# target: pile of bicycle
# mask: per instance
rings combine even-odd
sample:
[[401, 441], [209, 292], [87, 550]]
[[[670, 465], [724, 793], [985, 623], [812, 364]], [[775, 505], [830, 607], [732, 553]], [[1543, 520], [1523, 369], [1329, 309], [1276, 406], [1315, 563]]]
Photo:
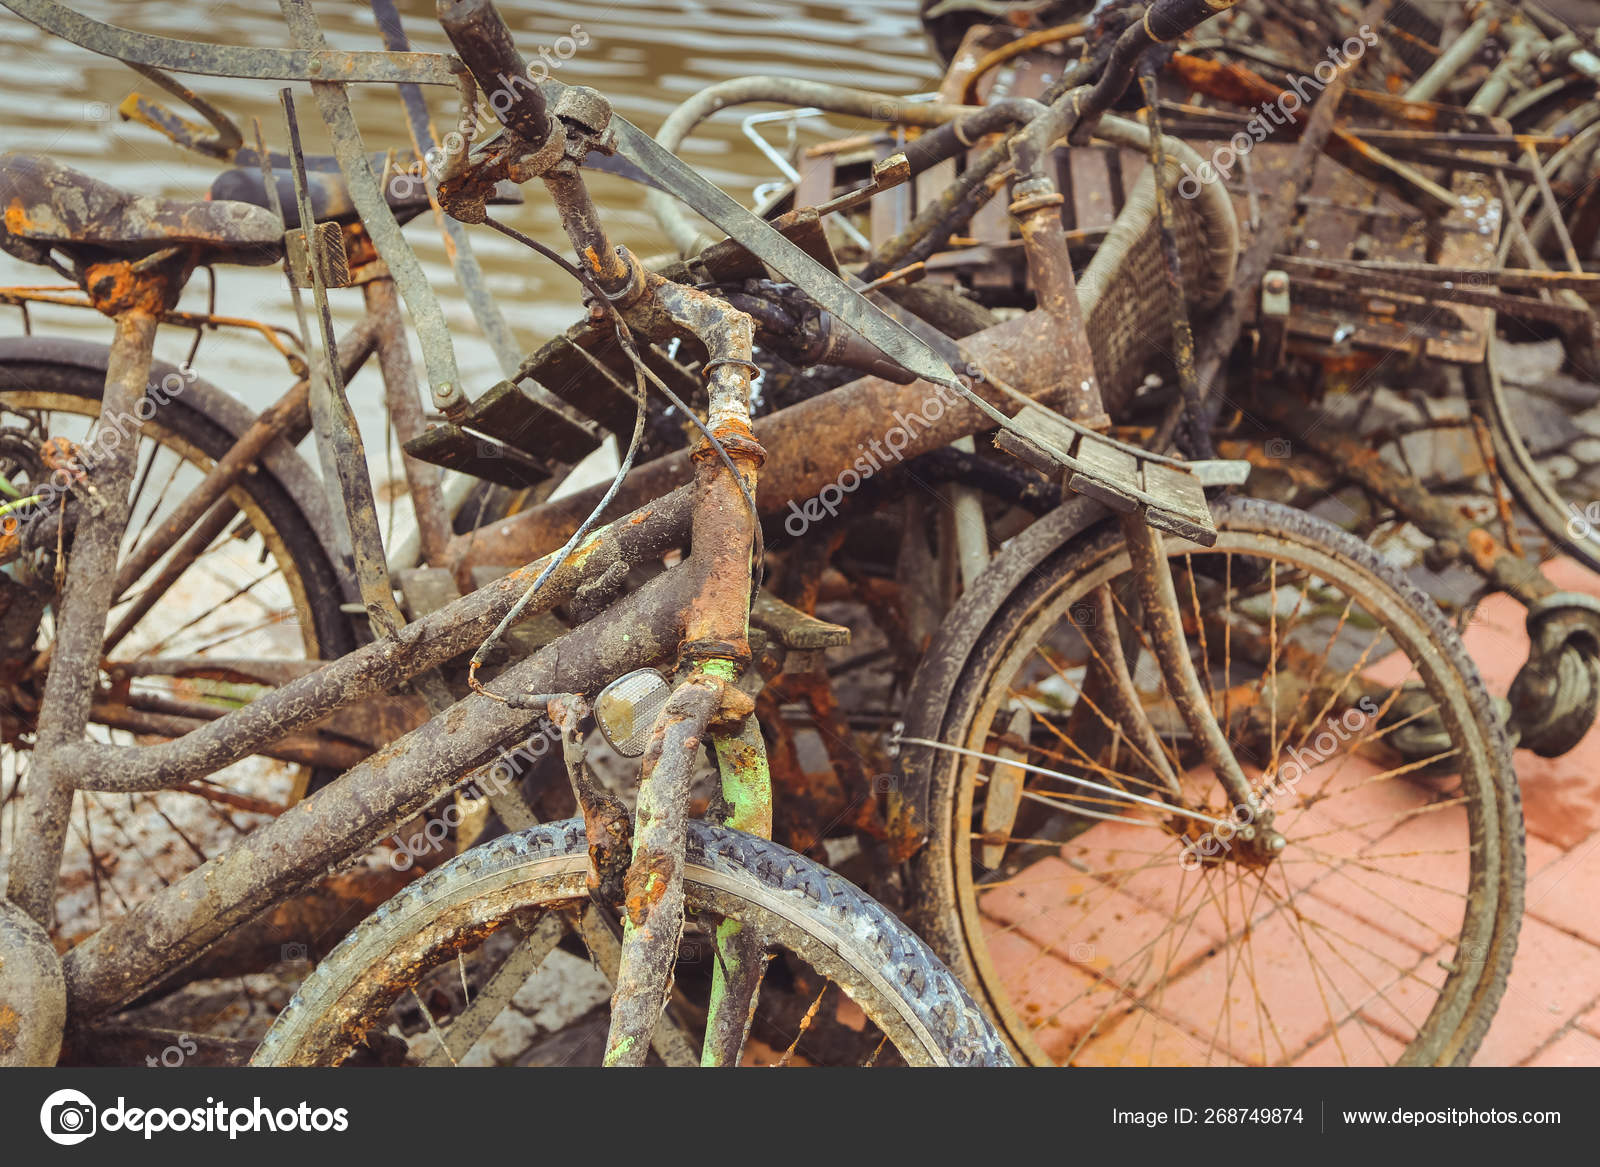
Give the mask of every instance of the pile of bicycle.
[[[438, 0], [452, 55], [412, 52], [392, 0], [370, 0], [381, 49], [331, 49], [309, 0], [281, 0], [285, 48], [175, 41], [92, 21], [51, 0], [2, 0], [16, 17], [130, 67], [202, 121], [136, 94], [121, 114], [216, 162], [212, 190], [178, 201], [124, 190], [35, 154], [0, 155], [0, 247], [67, 283], [0, 289], [22, 327], [0, 339], [0, 1014], [1, 1064], [1111, 1064], [1468, 1063], [1490, 1025], [1512, 965], [1523, 906], [1524, 836], [1513, 749], [1559, 756], [1585, 737], [1600, 705], [1600, 600], [1560, 590], [1539, 567], [1559, 555], [1600, 571], [1599, 41], [1537, 5], [1218, 1], [924, 5], [924, 26], [946, 69], [937, 94], [904, 97], [768, 76], [722, 81], [687, 100], [649, 137], [598, 93], [529, 64], [489, 0]], [[573, 324], [531, 352], [520, 351], [471, 245], [493, 230], [572, 279]], [[744, 104], [792, 130], [751, 210], [675, 156], [701, 122]], [[1494, 593], [1526, 606], [1530, 653], [1505, 698], [1490, 698], [1459, 632]], [[284, 362], [283, 394], [259, 411], [203, 378], [202, 338], [222, 328], [253, 333]], [[384, 529], [350, 385], [371, 362], [403, 461], [405, 528]], [[454, 280], [501, 367], [496, 384], [464, 380], [440, 298], [407, 236], [442, 230]], [[644, 257], [614, 243], [585, 180], [595, 169], [643, 184], [672, 254]], [[240, 128], [194, 77], [281, 81], [282, 124]], [[225, 265], [281, 268], [285, 311], [277, 324], [229, 315]], [[108, 345], [35, 335], [30, 305], [103, 313]], [[540, 191], [559, 211], [565, 241], [533, 239], [510, 221]], [[352, 85], [393, 89], [401, 120], [358, 127]], [[796, 129], [832, 116], [866, 128], [800, 148]], [[154, 358], [158, 333], [195, 333], [181, 367]], [[208, 312], [177, 310], [198, 268], [212, 280]], [[325, 126], [331, 155], [305, 152], [301, 122]], [[336, 330], [332, 303], [363, 306], [356, 325]], [[597, 486], [565, 482], [603, 462]]]

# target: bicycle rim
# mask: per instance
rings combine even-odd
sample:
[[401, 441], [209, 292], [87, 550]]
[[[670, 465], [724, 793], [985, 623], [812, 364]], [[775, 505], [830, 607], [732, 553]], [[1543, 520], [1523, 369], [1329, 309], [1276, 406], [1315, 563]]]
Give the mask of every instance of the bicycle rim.
[[[1600, 473], [1575, 456], [1585, 444], [1593, 445], [1596, 437], [1572, 416], [1575, 407], [1561, 395], [1559, 384], [1574, 381], [1553, 369], [1543, 385], [1508, 386], [1500, 375], [1494, 352], [1482, 365], [1464, 368], [1463, 377], [1474, 406], [1489, 428], [1499, 471], [1516, 500], [1555, 547], [1595, 571], [1600, 571]], [[1600, 425], [1600, 415], [1589, 421], [1590, 426]], [[1532, 439], [1523, 431], [1531, 426], [1535, 435]], [[1558, 341], [1545, 344], [1559, 349]], [[1592, 396], [1600, 401], [1600, 388]]]
[[[695, 1052], [712, 956], [708, 928], [731, 919], [760, 936], [770, 958], [746, 1053], [746, 1064], [1009, 1064], [1003, 1044], [981, 1012], [934, 955], [887, 911], [839, 877], [772, 842], [699, 822], [692, 824], [685, 876], [691, 926], [680, 954], [669, 1021], [659, 1031], [675, 1029], [677, 1049]], [[457, 1024], [475, 1026], [468, 1013], [471, 1002], [493, 996], [495, 975], [532, 941], [541, 947], [529, 964], [543, 965], [561, 938], [563, 917], [572, 926], [589, 904], [585, 886], [588, 862], [582, 820], [570, 820], [502, 838], [458, 858], [402, 892], [350, 934], [308, 979], [263, 1040], [253, 1064], [340, 1064], [387, 1044], [398, 1060], [438, 1062]], [[609, 985], [591, 986], [596, 1005], [576, 1023], [590, 1028], [575, 1038], [549, 1033], [530, 1050], [506, 1050], [502, 1038], [487, 1039], [502, 1059], [544, 1065], [552, 1042], [564, 1061], [597, 1060], [604, 1043]], [[531, 970], [517, 966], [514, 999], [543, 1000]], [[473, 1048], [483, 1051], [483, 1029], [471, 1028], [471, 1036], [445, 1062], [470, 1061]], [[486, 942], [509, 929], [510, 942], [494, 953]], [[602, 946], [588, 944], [589, 956], [603, 966]]]
[[[264, 465], [259, 465], [226, 494], [233, 512], [225, 527], [109, 653], [106, 674], [111, 684], [98, 696], [90, 736], [119, 744], [169, 736], [228, 712], [271, 687], [231, 672], [230, 660], [287, 666], [341, 654], [353, 643], [338, 605], [335, 575], [309, 523]], [[113, 918], [148, 891], [187, 872], [226, 842], [301, 796], [314, 767], [285, 759], [253, 758], [189, 786], [186, 791], [117, 795], [84, 792], [72, 817], [63, 869], [65, 895], [79, 902], [60, 905], [61, 918], [76, 927]], [[222, 427], [178, 398], [142, 426], [136, 469], [133, 513], [122, 543], [121, 558], [162, 526], [164, 518], [233, 442]], [[32, 425], [45, 435], [83, 442], [98, 415], [102, 384], [91, 369], [30, 363], [0, 395], [0, 427], [17, 433]], [[3, 751], [7, 801], [17, 797], [28, 768], [27, 694], [13, 694], [16, 718]], [[110, 631], [161, 573], [168, 557], [130, 587], [107, 619]], [[53, 612], [48, 607], [39, 617], [34, 647], [46, 648], [53, 636]], [[183, 671], [162, 669], [161, 661], [184, 662]], [[7, 847], [21, 844], [10, 830]]]
[[[1067, 543], [994, 616], [946, 708], [942, 741], [1114, 788], [1111, 795], [992, 761], [943, 754], [933, 763], [945, 773], [946, 872], [960, 953], [944, 953], [969, 977], [1019, 1050], [1033, 1063], [1107, 1064], [1453, 1062], [1471, 1057], [1503, 990], [1521, 910], [1521, 816], [1508, 755], [1479, 682], [1438, 611], [1358, 542], [1307, 515], [1249, 500], [1222, 509], [1216, 550], [1168, 543], [1191, 648], [1220, 721], [1289, 844], [1280, 859], [1260, 866], [1243, 862], [1249, 846], [1224, 825], [1229, 807], [1183, 730], [1128, 605], [1127, 558], [1113, 532]], [[1110, 584], [1131, 674], [1191, 817], [1154, 811], [1121, 794], [1159, 795], [1160, 771], [1084, 688], [1093, 654], [1079, 621], [1101, 618], [1093, 600], [1096, 584]], [[988, 807], [990, 790], [1023, 791], [1009, 821]], [[1018, 710], [1025, 711], [1026, 743], [1016, 736]]]

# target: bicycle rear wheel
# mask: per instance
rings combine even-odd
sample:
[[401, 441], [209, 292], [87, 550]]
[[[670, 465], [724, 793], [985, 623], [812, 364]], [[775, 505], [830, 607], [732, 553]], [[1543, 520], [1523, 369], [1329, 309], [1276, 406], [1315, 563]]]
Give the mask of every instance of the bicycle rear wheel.
[[[1465, 1063], [1482, 1039], [1505, 985], [1520, 921], [1523, 875], [1520, 803], [1507, 747], [1479, 678], [1438, 609], [1365, 545], [1310, 515], [1253, 499], [1217, 506], [1218, 543], [1210, 550], [1172, 539], [1167, 544], [1191, 653], [1217, 718], [1288, 845], [1271, 859], [1255, 855], [1242, 833], [1265, 816], [1231, 816], [1227, 799], [1187, 735], [1140, 626], [1126, 551], [1115, 529], [1076, 534], [1072, 525], [1045, 519], [1003, 555], [1007, 586], [960, 622], [960, 642], [935, 646], [929, 660], [952, 657], [960, 670], [947, 695], [913, 719], [912, 733], [972, 752], [909, 746], [906, 766], [928, 771], [933, 838], [914, 863], [920, 930], [992, 1011], [1023, 1056], [1037, 1064]], [[1115, 717], [1101, 653], [1109, 620], [1155, 743]]]
[[[1516, 499], [1557, 550], [1600, 572], [1600, 445], [1595, 436], [1600, 427], [1600, 380], [1591, 374], [1575, 375], [1562, 368], [1564, 348], [1559, 340], [1519, 343], [1497, 337], [1484, 363], [1463, 368], [1463, 379], [1474, 408], [1488, 425], [1499, 471]], [[1509, 356], [1523, 369], [1515, 383], [1502, 374], [1502, 365]]]
[[[99, 740], [123, 743], [174, 736], [232, 710], [323, 659], [335, 659], [355, 646], [354, 626], [341, 609], [340, 575], [318, 535], [319, 524], [307, 508], [307, 482], [296, 482], [297, 454], [280, 440], [235, 485], [196, 530], [210, 529], [210, 539], [182, 566], [172, 550], [129, 586], [110, 610], [102, 686], [96, 696], [89, 734]], [[67, 838], [59, 918], [71, 935], [113, 918], [155, 888], [182, 875], [227, 841], [297, 799], [314, 776], [339, 772], [295, 750], [247, 760], [176, 792], [123, 795], [81, 793]], [[93, 433], [104, 389], [104, 349], [66, 341], [10, 340], [0, 352], [0, 472], [25, 493], [50, 483], [44, 443], [65, 441], [80, 447]], [[122, 561], [162, 530], [172, 512], [251, 422], [250, 410], [204, 382], [158, 362], [150, 376], [168, 400], [140, 427], [131, 519], [120, 546]], [[0, 729], [0, 804], [19, 804], [26, 783], [37, 707], [54, 628], [54, 543], [9, 561], [0, 582]], [[26, 845], [17, 817], [0, 817], [0, 855]], [[360, 756], [354, 741], [344, 753]]]
[[[915, 1065], [1007, 1065], [1011, 1060], [992, 1025], [937, 957], [888, 911], [840, 877], [775, 843], [701, 821], [690, 824], [685, 882], [692, 927], [680, 954], [673, 1011], [692, 1036], [702, 1024], [712, 950], [699, 926], [732, 919], [760, 937], [771, 959], [746, 1054], [787, 1064], [904, 1062]], [[398, 894], [357, 928], [318, 966], [271, 1028], [253, 1058], [255, 1065], [321, 1065], [347, 1063], [387, 1048], [394, 1061], [468, 1061], [497, 1013], [540, 996], [530, 981], [562, 937], [560, 918], [580, 916], [586, 907], [587, 844], [582, 820], [574, 819], [503, 837], [453, 860]], [[577, 1039], [563, 1038], [561, 1061], [598, 1061], [605, 1040], [607, 1011], [602, 996]], [[512, 1046], [501, 1059], [544, 1062], [548, 1053]], [[590, 954], [604, 964], [598, 945], [590, 941]]]

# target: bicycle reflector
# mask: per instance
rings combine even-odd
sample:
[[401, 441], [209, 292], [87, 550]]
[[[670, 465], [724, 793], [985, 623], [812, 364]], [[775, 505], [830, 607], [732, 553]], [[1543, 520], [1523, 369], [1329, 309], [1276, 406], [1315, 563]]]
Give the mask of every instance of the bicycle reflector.
[[596, 721], [605, 739], [617, 753], [627, 757], [636, 757], [644, 754], [654, 722], [673, 691], [669, 682], [658, 670], [647, 668], [625, 674], [607, 685], [596, 698], [594, 709]]

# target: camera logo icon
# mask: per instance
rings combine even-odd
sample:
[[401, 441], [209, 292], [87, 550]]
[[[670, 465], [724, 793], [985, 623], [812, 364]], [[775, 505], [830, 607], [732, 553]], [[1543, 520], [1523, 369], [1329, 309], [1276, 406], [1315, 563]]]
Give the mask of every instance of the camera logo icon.
[[83, 1092], [72, 1089], [61, 1089], [48, 1096], [41, 1107], [40, 1122], [45, 1135], [52, 1141], [60, 1145], [75, 1145], [93, 1136], [97, 1128], [97, 1107]]

